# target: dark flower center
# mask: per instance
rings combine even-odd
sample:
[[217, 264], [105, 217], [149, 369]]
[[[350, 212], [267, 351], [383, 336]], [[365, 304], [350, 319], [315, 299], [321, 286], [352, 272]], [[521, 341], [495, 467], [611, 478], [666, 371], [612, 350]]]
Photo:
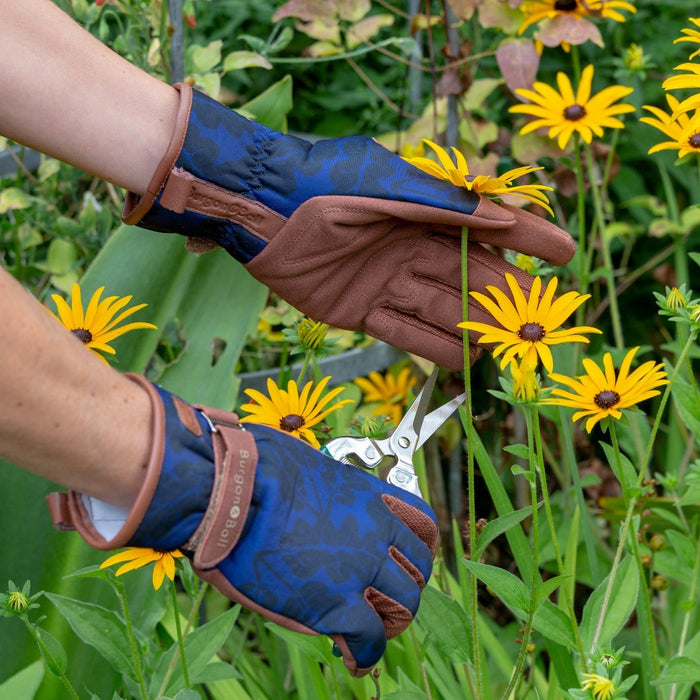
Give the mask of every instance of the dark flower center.
[[86, 329], [74, 329], [69, 332], [75, 336], [82, 342], [87, 345], [93, 339], [91, 333]]
[[700, 133], [695, 133], [689, 138], [688, 143], [692, 148], [696, 149], [700, 149]]
[[571, 12], [577, 10], [577, 0], [556, 0], [554, 4], [554, 9], [558, 11], [565, 12]]
[[586, 116], [586, 111], [584, 107], [578, 104], [574, 104], [565, 108], [564, 112], [564, 116], [566, 120], [573, 121], [577, 121], [581, 119]]
[[521, 326], [517, 333], [518, 336], [524, 341], [535, 343], [541, 340], [545, 335], [545, 330], [539, 323], [526, 323]]
[[280, 429], [287, 432], [292, 432], [297, 431], [305, 425], [305, 420], [303, 416], [295, 414], [290, 414], [280, 419]]
[[610, 390], [605, 390], [595, 395], [594, 400], [595, 404], [602, 409], [609, 409], [616, 405], [620, 401], [621, 397], [617, 392]]

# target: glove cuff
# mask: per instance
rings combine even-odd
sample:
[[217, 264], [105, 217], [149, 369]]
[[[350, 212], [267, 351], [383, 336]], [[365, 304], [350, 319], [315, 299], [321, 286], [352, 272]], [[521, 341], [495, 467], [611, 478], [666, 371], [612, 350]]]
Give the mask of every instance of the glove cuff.
[[141, 375], [125, 374], [128, 378], [140, 385], [148, 394], [152, 408], [153, 441], [142, 486], [126, 518], [116, 534], [109, 538], [104, 537], [92, 521], [87, 497], [74, 490], [48, 494], [47, 501], [55, 527], [60, 530], [76, 530], [88, 544], [98, 549], [109, 550], [129, 545], [168, 550], [178, 548], [192, 558], [196, 566], [203, 569], [210, 568], [226, 557], [236, 545], [245, 526], [253, 491], [257, 461], [257, 450], [253, 435], [241, 427], [235, 414], [223, 410], [191, 405], [156, 387]]

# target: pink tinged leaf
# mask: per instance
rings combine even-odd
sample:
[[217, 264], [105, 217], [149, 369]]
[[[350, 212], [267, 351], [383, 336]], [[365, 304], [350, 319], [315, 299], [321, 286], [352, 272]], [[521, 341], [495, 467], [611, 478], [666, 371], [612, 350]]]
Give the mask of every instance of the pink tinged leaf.
[[448, 0], [448, 3], [459, 20], [469, 20], [477, 8], [482, 5], [483, 0]]
[[507, 39], [500, 44], [496, 51], [496, 58], [499, 68], [508, 88], [512, 91], [519, 89], [530, 89], [535, 80], [539, 66], [540, 58], [533, 42], [529, 39]]
[[551, 19], [543, 20], [539, 25], [539, 30], [534, 37], [548, 47], [555, 47], [564, 43], [574, 45], [580, 45], [589, 40], [598, 46], [603, 47], [604, 42], [598, 28], [592, 23], [587, 20], [570, 15], [559, 15]]

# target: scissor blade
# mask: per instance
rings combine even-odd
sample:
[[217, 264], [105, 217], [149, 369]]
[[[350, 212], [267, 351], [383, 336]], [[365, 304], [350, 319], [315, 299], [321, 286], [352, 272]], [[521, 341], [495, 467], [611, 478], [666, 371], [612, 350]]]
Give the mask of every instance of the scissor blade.
[[454, 398], [429, 414], [424, 419], [423, 424], [418, 431], [418, 438], [416, 450], [420, 448], [424, 444], [428, 438], [434, 434], [437, 430], [458, 407], [466, 400], [467, 395], [466, 392]]
[[415, 412], [413, 416], [413, 429], [416, 435], [420, 435], [429, 404], [434, 388], [438, 374], [437, 366], [428, 377], [412, 406], [411, 409], [415, 408]]

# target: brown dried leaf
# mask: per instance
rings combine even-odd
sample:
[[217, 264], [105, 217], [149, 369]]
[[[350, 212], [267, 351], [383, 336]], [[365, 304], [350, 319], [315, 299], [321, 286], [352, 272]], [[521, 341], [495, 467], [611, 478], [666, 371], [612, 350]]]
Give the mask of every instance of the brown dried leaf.
[[331, 22], [336, 22], [341, 19], [353, 22], [359, 20], [367, 14], [371, 8], [371, 0], [290, 0], [275, 12], [272, 18], [275, 22], [286, 17], [295, 17], [308, 22], [316, 20]]
[[496, 59], [506, 84], [512, 92], [520, 88], [531, 88], [535, 80], [539, 66], [540, 58], [534, 43], [529, 39], [505, 39], [496, 50]]
[[482, 5], [484, 0], [448, 0], [449, 5], [458, 19], [463, 20], [469, 20], [472, 16], [477, 8]]
[[594, 24], [585, 19], [569, 15], [559, 15], [551, 19], [545, 19], [539, 25], [539, 29], [534, 37], [548, 47], [555, 47], [562, 44], [579, 45], [589, 40], [598, 46], [603, 47], [604, 43], [599, 30]]
[[443, 73], [436, 87], [436, 93], [438, 97], [445, 97], [448, 95], [459, 95], [462, 91], [462, 83], [457, 68], [448, 68]]

